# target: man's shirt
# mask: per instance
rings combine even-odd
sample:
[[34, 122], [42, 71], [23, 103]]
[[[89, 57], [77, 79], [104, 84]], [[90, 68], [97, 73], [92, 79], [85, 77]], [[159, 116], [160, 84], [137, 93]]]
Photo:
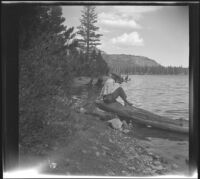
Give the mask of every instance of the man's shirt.
[[115, 82], [112, 78], [108, 78], [105, 83], [102, 89], [101, 94], [101, 95], [105, 95], [110, 94], [116, 90], [119, 86], [119, 85], [120, 84], [116, 83]]
[[[105, 83], [101, 91], [100, 96], [101, 97], [104, 95], [110, 94], [114, 92], [117, 88], [121, 86], [120, 84], [115, 82], [112, 78], [108, 78]], [[123, 100], [122, 99], [118, 97], [117, 100], [119, 102], [122, 104], [123, 104]]]

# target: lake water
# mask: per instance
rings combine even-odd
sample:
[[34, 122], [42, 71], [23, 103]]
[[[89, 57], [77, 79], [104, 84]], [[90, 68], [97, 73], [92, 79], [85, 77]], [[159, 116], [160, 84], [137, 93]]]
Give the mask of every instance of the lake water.
[[[130, 75], [131, 80], [126, 83], [123, 83], [122, 86], [127, 94], [128, 96], [128, 100], [132, 102], [135, 107], [138, 107], [149, 111], [159, 115], [168, 117], [174, 119], [180, 118], [189, 119], [189, 76], [183, 75]], [[77, 103], [81, 103], [85, 99], [90, 97], [94, 91], [90, 90], [90, 91], [86, 88], [82, 88], [77, 91], [73, 91]]]
[[182, 118], [189, 120], [189, 76], [183, 75], [130, 75], [131, 80], [127, 83], [123, 83], [122, 86], [128, 95], [128, 99], [132, 102], [134, 106], [141, 108], [160, 115], [169, 117], [173, 119]]

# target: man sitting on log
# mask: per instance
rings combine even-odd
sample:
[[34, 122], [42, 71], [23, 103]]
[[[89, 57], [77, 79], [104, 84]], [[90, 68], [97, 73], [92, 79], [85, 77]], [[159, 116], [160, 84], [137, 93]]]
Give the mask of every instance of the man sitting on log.
[[98, 100], [102, 100], [106, 103], [112, 103], [117, 101], [115, 100], [119, 97], [121, 97], [124, 102], [124, 105], [127, 106], [131, 106], [132, 104], [127, 100], [127, 96], [124, 91], [124, 90], [120, 85], [123, 81], [123, 79], [118, 75], [114, 73], [110, 73], [108, 78], [105, 82], [105, 83], [102, 89], [99, 98], [98, 96]]

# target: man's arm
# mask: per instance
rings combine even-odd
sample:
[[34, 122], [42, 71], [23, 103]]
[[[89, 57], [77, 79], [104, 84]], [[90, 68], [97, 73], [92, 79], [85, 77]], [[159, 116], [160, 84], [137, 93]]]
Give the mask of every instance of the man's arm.
[[103, 87], [98, 98], [97, 99], [101, 100], [103, 97], [104, 92], [105, 88], [105, 86], [103, 86]]
[[108, 92], [108, 85], [107, 81], [106, 81], [102, 89], [98, 98], [96, 99], [102, 99], [104, 94], [107, 94]]

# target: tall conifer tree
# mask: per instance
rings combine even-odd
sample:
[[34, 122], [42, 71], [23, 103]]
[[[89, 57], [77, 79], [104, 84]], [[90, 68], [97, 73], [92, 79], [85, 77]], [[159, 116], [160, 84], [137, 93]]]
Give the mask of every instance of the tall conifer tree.
[[82, 11], [82, 15], [80, 19], [81, 24], [78, 28], [78, 33], [81, 37], [81, 39], [79, 39], [80, 44], [82, 48], [86, 54], [87, 61], [89, 64], [90, 60], [90, 56], [92, 51], [96, 46], [101, 44], [100, 41], [100, 37], [103, 35], [96, 32], [100, 29], [95, 25], [97, 22], [97, 14], [95, 11], [95, 7], [93, 6], [84, 6], [83, 10]]

